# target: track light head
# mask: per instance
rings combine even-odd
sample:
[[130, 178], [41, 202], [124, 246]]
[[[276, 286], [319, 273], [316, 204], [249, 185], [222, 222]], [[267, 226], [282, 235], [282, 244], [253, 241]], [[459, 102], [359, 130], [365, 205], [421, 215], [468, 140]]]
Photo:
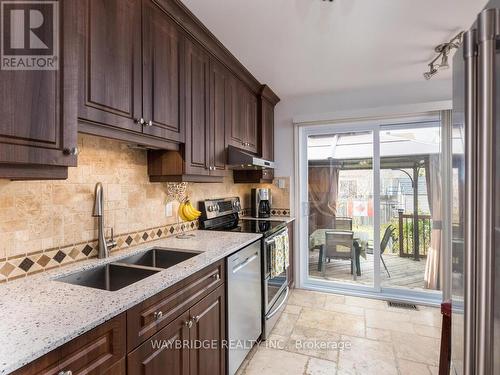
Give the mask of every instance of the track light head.
[[[449, 68], [449, 64], [448, 57], [452, 49], [457, 49], [461, 45], [462, 41], [463, 32], [460, 32], [447, 43], [443, 43], [435, 47], [434, 51], [438, 54], [428, 65], [430, 70], [426, 72], [423, 75], [426, 80], [429, 80], [441, 70], [445, 70]], [[442, 60], [438, 63], [436, 62], [440, 59]]]
[[443, 53], [441, 61], [439, 65], [439, 69], [442, 70], [448, 69], [449, 67], [448, 59], [448, 55], [444, 53]]
[[438, 73], [438, 69], [432, 64], [429, 64], [429, 71], [424, 73], [423, 75], [426, 80], [430, 80], [432, 77]]

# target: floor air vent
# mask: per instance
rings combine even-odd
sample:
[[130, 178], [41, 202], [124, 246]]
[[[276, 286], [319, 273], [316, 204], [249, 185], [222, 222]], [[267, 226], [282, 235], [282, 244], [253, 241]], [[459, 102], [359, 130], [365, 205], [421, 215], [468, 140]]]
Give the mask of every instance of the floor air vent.
[[414, 304], [399, 302], [388, 301], [388, 306], [391, 307], [403, 309], [412, 310], [418, 310], [417, 306]]

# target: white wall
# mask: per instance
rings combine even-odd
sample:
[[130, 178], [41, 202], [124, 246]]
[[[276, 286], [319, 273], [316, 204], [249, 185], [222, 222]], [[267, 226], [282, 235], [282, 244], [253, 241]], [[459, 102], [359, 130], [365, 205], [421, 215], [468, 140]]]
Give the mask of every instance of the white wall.
[[370, 108], [395, 106], [447, 100], [451, 100], [452, 85], [450, 80], [437, 80], [425, 81], [421, 82], [381, 87], [375, 87], [351, 91], [295, 97], [282, 98], [281, 102], [277, 105], [275, 115], [275, 144], [276, 176], [290, 176], [290, 197], [292, 213], [296, 215], [294, 208], [295, 185], [294, 180], [294, 157], [293, 120], [296, 116], [317, 115], [339, 111], [349, 111], [353, 112], [360, 111]]

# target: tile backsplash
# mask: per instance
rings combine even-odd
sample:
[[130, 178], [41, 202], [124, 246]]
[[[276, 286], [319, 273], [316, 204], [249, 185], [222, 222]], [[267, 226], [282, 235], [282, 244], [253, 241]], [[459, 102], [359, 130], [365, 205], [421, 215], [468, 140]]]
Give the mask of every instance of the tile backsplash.
[[[82, 251], [97, 238], [97, 221], [92, 215], [95, 183], [103, 182], [105, 197], [105, 228], [114, 228], [115, 237], [125, 240], [130, 235], [142, 237], [144, 233], [149, 233], [145, 240], [151, 240], [150, 234], [159, 230], [175, 233], [182, 230], [176, 214], [178, 203], [175, 199], [187, 193], [194, 204], [203, 199], [233, 196], [240, 196], [243, 207], [248, 208], [250, 204], [250, 190], [254, 185], [233, 183], [231, 174], [221, 183], [192, 183], [186, 184], [150, 183], [147, 174], [147, 151], [131, 148], [120, 142], [87, 135], [79, 135], [79, 148], [78, 167], [69, 169], [68, 179], [64, 181], [14, 181], [0, 180], [0, 281], [13, 277], [17, 270], [42, 270], [47, 267], [94, 255], [94, 247], [86, 256]], [[269, 183], [273, 197], [273, 208], [276, 214], [289, 214], [289, 178], [283, 177], [286, 188], [280, 189]], [[174, 216], [165, 217], [165, 204], [172, 200]], [[26, 255], [49, 253], [53, 255], [34, 260]], [[196, 224], [185, 223], [183, 230], [195, 229]], [[60, 248], [66, 260], [61, 260]]]

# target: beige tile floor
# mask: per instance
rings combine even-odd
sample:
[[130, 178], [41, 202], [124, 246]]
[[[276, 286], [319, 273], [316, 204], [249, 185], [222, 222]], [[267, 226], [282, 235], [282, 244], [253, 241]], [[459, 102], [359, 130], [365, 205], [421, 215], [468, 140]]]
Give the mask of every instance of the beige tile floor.
[[413, 311], [388, 307], [387, 303], [382, 301], [332, 294], [321, 293], [296, 289], [292, 292], [287, 305], [268, 341], [254, 348], [239, 370], [238, 375], [355, 375], [387, 375], [396, 374], [405, 375], [438, 374], [441, 317], [439, 309], [419, 306], [419, 311]]

